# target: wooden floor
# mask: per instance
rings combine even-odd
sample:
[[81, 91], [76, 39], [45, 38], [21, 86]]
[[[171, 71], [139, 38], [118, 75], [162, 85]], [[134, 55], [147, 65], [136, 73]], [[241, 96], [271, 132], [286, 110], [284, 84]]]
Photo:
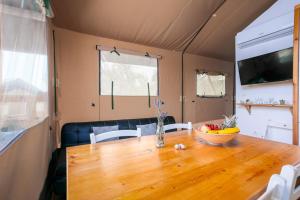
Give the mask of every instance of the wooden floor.
[[[252, 199], [260, 195], [264, 190], [271, 175], [279, 172], [282, 166], [286, 164], [294, 164], [300, 162], [300, 147], [239, 135], [235, 141], [226, 147], [209, 146], [198, 141], [195, 133], [189, 133], [182, 131], [167, 134], [165, 148], [159, 149], [155, 148], [155, 136], [146, 136], [139, 139], [135, 138], [125, 140], [72, 147], [67, 149], [67, 199], [192, 199]], [[173, 146], [177, 143], [182, 143], [188, 146], [186, 150], [178, 151]]]

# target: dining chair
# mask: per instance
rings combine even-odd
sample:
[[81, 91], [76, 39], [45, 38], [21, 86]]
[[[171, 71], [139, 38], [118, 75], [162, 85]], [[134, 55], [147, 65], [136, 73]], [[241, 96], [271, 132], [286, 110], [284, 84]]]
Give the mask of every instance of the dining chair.
[[270, 179], [266, 190], [258, 199], [259, 200], [284, 200], [284, 194], [286, 186], [286, 182], [284, 178], [277, 174], [273, 174]]
[[281, 171], [280, 176], [284, 178], [286, 182], [285, 200], [294, 200], [299, 199], [300, 195], [300, 185], [296, 183], [298, 182], [297, 181], [300, 176], [300, 165], [294, 166], [290, 165], [286, 165], [282, 167]]
[[94, 143], [100, 142], [104, 140], [105, 140], [118, 137], [141, 137], [141, 128], [137, 128], [137, 130], [123, 130], [111, 131], [95, 135], [96, 134], [92, 133], [90, 134], [90, 138], [91, 144], [96, 144]]
[[192, 122], [187, 122], [189, 123], [179, 123], [164, 125], [164, 131], [166, 131], [174, 129], [183, 129], [192, 130]]
[[279, 122], [279, 121], [268, 120], [268, 122], [264, 133], [260, 137], [264, 139], [267, 139], [268, 134], [270, 133], [270, 129], [273, 128], [285, 130], [292, 130], [293, 128], [292, 124], [288, 123]]

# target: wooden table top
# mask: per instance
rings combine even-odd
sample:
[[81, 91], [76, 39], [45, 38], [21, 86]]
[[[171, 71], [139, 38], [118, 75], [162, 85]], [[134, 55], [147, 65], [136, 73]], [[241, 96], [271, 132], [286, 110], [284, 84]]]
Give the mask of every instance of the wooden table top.
[[[224, 147], [207, 145], [197, 141], [196, 132], [179, 131], [166, 134], [166, 147], [159, 149], [155, 147], [156, 136], [144, 136], [140, 139], [136, 138], [100, 143], [93, 145], [85, 145], [67, 148], [67, 198], [71, 200], [76, 199], [189, 199], [254, 199], [263, 192], [271, 175], [280, 172], [281, 167], [286, 164], [297, 164], [300, 160], [300, 148], [296, 146], [264, 140], [242, 135], [238, 135], [235, 141], [230, 145]], [[174, 150], [175, 143], [182, 143], [186, 145], [187, 150]]]

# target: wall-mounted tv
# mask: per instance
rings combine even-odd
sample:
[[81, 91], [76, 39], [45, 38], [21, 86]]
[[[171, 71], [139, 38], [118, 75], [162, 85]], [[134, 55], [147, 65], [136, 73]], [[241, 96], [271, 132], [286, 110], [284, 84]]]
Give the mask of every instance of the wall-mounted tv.
[[289, 48], [278, 51], [262, 55], [239, 61], [238, 60], [238, 64], [240, 79], [242, 85], [246, 85], [272, 82], [283, 81], [292, 79], [293, 75], [293, 48]]

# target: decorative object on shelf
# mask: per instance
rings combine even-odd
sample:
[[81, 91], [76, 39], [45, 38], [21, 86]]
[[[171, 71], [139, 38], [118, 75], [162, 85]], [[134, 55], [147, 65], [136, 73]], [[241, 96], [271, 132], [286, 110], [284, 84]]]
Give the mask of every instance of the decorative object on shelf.
[[256, 104], [263, 104], [263, 99], [261, 98], [257, 98], [255, 101]]
[[274, 98], [269, 98], [268, 104], [274, 104]]
[[286, 103], [287, 102], [283, 99], [282, 99], [280, 100], [279, 101], [280, 105], [285, 105]]
[[195, 130], [198, 135], [200, 139], [205, 141], [205, 143], [213, 145], [222, 145], [234, 139], [236, 135], [240, 132], [240, 130], [236, 125], [236, 119], [237, 119], [235, 115], [231, 115], [233, 116], [225, 116], [225, 118], [222, 124], [206, 124]]
[[167, 112], [162, 112], [161, 107], [164, 103], [163, 102], [160, 98], [156, 98], [158, 99], [155, 99], [155, 106], [157, 109], [158, 114], [157, 117], [157, 121], [158, 121], [156, 134], [157, 138], [156, 147], [159, 148], [164, 147], [165, 145], [164, 136], [165, 132], [163, 127], [164, 125], [164, 120], [167, 116]]
[[246, 99], [246, 103], [250, 103], [250, 99]]

